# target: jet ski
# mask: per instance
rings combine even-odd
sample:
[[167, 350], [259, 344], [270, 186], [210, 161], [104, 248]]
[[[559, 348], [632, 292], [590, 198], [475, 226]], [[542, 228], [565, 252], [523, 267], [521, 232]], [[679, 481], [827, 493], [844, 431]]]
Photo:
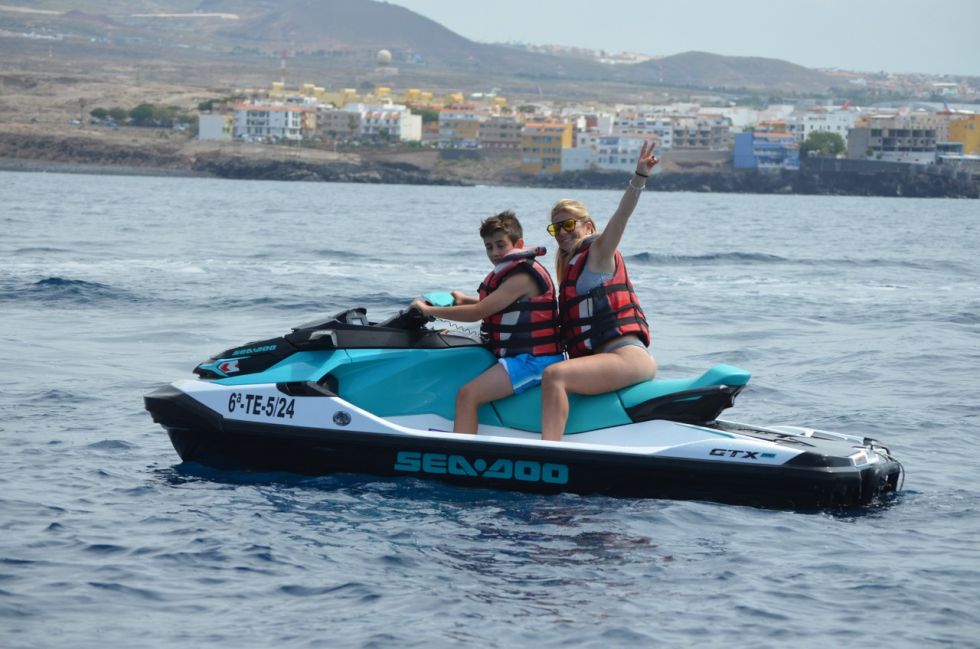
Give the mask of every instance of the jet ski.
[[904, 469], [884, 445], [865, 437], [792, 426], [754, 426], [718, 418], [751, 379], [748, 371], [719, 363], [695, 378], [660, 378], [596, 396], [571, 395], [571, 410], [562, 442], [540, 440], [541, 387], [481, 406], [478, 435], [452, 433], [456, 390], [497, 361], [491, 352], [465, 330], [438, 329], [417, 311], [402, 311], [380, 322], [369, 321], [365, 308], [354, 308], [293, 328], [286, 335], [227, 349], [195, 367], [196, 378], [182, 379], [144, 395], [146, 408], [167, 433], [180, 458], [219, 469], [286, 472], [314, 475], [349, 473], [434, 479], [462, 485], [545, 493], [568, 492], [642, 498], [696, 499], [766, 507], [805, 509], [867, 506], [899, 490]]

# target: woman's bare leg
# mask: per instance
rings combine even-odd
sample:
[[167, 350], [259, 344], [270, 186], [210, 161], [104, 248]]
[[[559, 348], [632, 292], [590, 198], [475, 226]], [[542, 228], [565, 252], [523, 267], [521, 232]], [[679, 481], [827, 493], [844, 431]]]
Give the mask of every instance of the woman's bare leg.
[[569, 393], [592, 395], [619, 389], [653, 378], [656, 373], [656, 362], [645, 349], [631, 344], [608, 352], [570, 359], [548, 366], [543, 373], [542, 384], [542, 440], [561, 441], [569, 413]]

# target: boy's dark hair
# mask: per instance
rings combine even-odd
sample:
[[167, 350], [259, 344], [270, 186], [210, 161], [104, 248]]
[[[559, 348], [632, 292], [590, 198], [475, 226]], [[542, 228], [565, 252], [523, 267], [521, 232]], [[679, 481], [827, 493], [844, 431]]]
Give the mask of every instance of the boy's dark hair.
[[517, 241], [523, 238], [523, 229], [515, 213], [511, 210], [507, 210], [483, 221], [480, 228], [480, 234], [481, 238], [486, 238], [493, 235], [498, 232], [504, 232], [508, 237], [512, 243], [516, 244]]

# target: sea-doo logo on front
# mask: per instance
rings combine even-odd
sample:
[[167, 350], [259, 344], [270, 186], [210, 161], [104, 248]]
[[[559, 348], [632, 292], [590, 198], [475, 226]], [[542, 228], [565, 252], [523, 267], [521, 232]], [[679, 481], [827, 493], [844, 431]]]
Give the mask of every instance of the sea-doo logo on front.
[[461, 455], [449, 455], [442, 453], [427, 453], [403, 451], [396, 455], [395, 471], [474, 477], [505, 480], [513, 480], [563, 485], [568, 483], [569, 469], [567, 465], [554, 463], [541, 463], [529, 460], [512, 460], [504, 458], [489, 460], [478, 458], [471, 460]]
[[243, 348], [235, 350], [232, 354], [234, 356], [240, 356], [250, 354], [255, 354], [267, 352], [272, 352], [277, 349], [277, 345], [269, 345], [265, 346], [262, 346], [250, 348]]

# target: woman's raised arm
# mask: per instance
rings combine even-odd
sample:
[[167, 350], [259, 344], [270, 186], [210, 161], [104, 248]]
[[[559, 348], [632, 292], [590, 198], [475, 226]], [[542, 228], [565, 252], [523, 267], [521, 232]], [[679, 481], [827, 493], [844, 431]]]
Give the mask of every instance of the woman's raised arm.
[[633, 212], [646, 181], [655, 166], [659, 163], [659, 159], [653, 154], [656, 144], [656, 140], [649, 140], [643, 144], [637, 164], [635, 174], [631, 179], [617, 209], [593, 245], [588, 261], [590, 269], [597, 272], [612, 272], [614, 256], [624, 233], [626, 225]]

